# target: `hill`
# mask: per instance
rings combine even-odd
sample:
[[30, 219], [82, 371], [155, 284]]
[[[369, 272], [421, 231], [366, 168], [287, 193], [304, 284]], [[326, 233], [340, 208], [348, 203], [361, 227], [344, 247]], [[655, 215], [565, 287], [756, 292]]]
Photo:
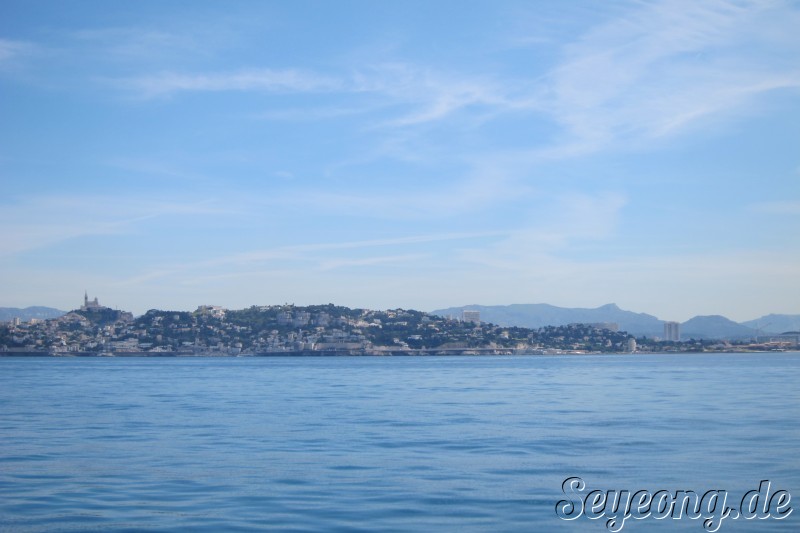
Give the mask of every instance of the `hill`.
[[792, 331], [800, 331], [800, 315], [776, 314], [769, 314], [756, 319], [740, 323], [744, 326], [748, 327], [765, 334], [772, 333], [777, 334]]
[[713, 315], [709, 316], [697, 316], [681, 324], [681, 337], [685, 339], [693, 338], [698, 339], [742, 339], [751, 338], [756, 336], [756, 331], [719, 315]]

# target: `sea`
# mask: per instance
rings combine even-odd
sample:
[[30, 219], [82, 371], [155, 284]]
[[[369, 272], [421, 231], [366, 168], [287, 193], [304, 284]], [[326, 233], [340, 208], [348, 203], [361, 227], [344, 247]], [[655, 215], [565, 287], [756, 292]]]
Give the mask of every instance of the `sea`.
[[[738, 509], [743, 498], [769, 517], [719, 519], [718, 531], [800, 531], [800, 503], [800, 353], [571, 355], [549, 356], [108, 358], [0, 357], [0, 532], [115, 531], [454, 531], [460, 533], [475, 531], [609, 531], [612, 495], [693, 492], [712, 517], [711, 500]], [[623, 505], [616, 512], [625, 531], [707, 531], [703, 518], [632, 515], [626, 520]], [[566, 501], [573, 502], [572, 515], [555, 512]]]

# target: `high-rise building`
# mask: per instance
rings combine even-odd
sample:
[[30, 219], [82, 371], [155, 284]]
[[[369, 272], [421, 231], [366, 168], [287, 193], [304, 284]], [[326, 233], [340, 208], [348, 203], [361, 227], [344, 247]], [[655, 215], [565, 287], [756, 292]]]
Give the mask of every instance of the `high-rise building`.
[[680, 323], [668, 321], [664, 323], [664, 340], [669, 341], [680, 342]]

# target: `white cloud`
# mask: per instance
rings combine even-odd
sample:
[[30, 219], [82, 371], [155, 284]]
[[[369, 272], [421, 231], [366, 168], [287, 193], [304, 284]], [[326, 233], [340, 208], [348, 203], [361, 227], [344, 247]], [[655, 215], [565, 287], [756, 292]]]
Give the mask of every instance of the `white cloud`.
[[489, 77], [484, 78], [447, 73], [434, 69], [407, 63], [390, 63], [357, 68], [353, 72], [330, 75], [302, 69], [250, 68], [227, 72], [207, 72], [183, 73], [172, 71], [112, 80], [115, 85], [123, 90], [132, 91], [145, 98], [173, 95], [182, 92], [260, 91], [267, 92], [344, 94], [355, 95], [374, 95], [377, 100], [362, 99], [358, 105], [292, 109], [278, 109], [255, 115], [255, 117], [276, 120], [311, 120], [335, 118], [378, 112], [384, 113], [378, 124], [385, 127], [409, 127], [442, 120], [464, 109], [471, 108], [474, 116], [480, 117], [530, 107], [530, 103], [519, 95], [511, 97], [512, 92], [520, 93], [517, 84], [510, 84], [507, 79], [502, 83]]
[[312, 121], [329, 120], [362, 114], [378, 110], [384, 106], [365, 106], [361, 107], [317, 107], [291, 108], [275, 109], [255, 114], [250, 117], [259, 120], [282, 121]]
[[454, 75], [405, 63], [378, 64], [368, 69], [363, 69], [357, 72], [354, 77], [353, 87], [356, 92], [372, 92], [386, 95], [398, 102], [415, 105], [416, 109], [388, 121], [389, 126], [411, 126], [439, 120], [470, 106], [485, 106], [494, 110], [505, 109], [514, 104], [506, 95], [509, 89], [500, 85], [495, 80]]
[[[699, 120], [723, 112], [736, 111], [754, 97], [775, 89], [800, 87], [800, 67], [796, 60], [800, 51], [800, 42], [784, 38], [795, 33], [800, 17], [792, 10], [770, 10], [781, 2], [731, 2], [719, 0], [711, 2], [680, 1], [648, 3], [622, 17], [588, 32], [582, 39], [567, 46], [565, 59], [550, 75], [548, 83], [550, 94], [541, 109], [552, 116], [571, 135], [564, 147], [574, 151], [592, 151], [616, 141], [640, 138], [653, 138], [674, 133]], [[748, 52], [749, 47], [760, 49], [758, 54]]]
[[[387, 264], [407, 263], [424, 258], [425, 254], [413, 250], [416, 245], [494, 238], [504, 234], [497, 232], [466, 232], [462, 233], [433, 233], [381, 239], [288, 245], [265, 249], [257, 249], [190, 262], [185, 261], [178, 264], [160, 265], [138, 275], [119, 281], [116, 285], [125, 286], [146, 284], [158, 279], [183, 280], [206, 279], [210, 276], [220, 276], [226, 279], [251, 276], [255, 273], [275, 272], [291, 266], [291, 270], [285, 270], [296, 276], [303, 277], [311, 272], [328, 271], [352, 267]], [[413, 249], [406, 253], [374, 255], [370, 250], [383, 248], [400, 249]], [[340, 254], [347, 251], [346, 257]]]
[[537, 156], [566, 157], [625, 142], [629, 145], [679, 133], [705, 119], [745, 112], [750, 104], [769, 91], [800, 88], [800, 68], [795, 59], [800, 53], [800, 43], [791, 37], [800, 21], [800, 15], [782, 2], [738, 2], [719, 0], [700, 2], [686, 1], [633, 4], [630, 10], [613, 9], [616, 18], [593, 29], [565, 47], [562, 62], [543, 77], [525, 80], [460, 74], [406, 62], [380, 63], [332, 75], [301, 69], [251, 68], [227, 72], [181, 73], [172, 71], [118, 80], [117, 85], [149, 98], [187, 92], [253, 91], [361, 95], [373, 95], [375, 99], [361, 98], [359, 104], [269, 111], [262, 118], [285, 120], [311, 120], [363, 115], [374, 124], [391, 130], [410, 129], [459, 115], [478, 125], [503, 113], [539, 113], [550, 116], [563, 131], [554, 145], [529, 147]]
[[317, 269], [324, 271], [343, 268], [362, 267], [381, 265], [390, 265], [405, 264], [422, 260], [426, 257], [424, 254], [414, 253], [410, 254], [403, 254], [389, 255], [373, 256], [362, 258], [334, 258], [321, 261]]
[[209, 41], [213, 39], [213, 35], [199, 27], [195, 27], [188, 31], [168, 31], [156, 28], [138, 27], [109, 27], [111, 28], [88, 29], [75, 32], [73, 36], [80, 42], [84, 42], [94, 47], [95, 53], [99, 55], [108, 55], [119, 61], [135, 61], [140, 60], [148, 63], [168, 57], [179, 57], [186, 58], [191, 54], [205, 56]]
[[271, 261], [277, 259], [291, 259], [333, 251], [394, 247], [437, 242], [465, 240], [497, 236], [502, 233], [488, 232], [440, 233], [413, 235], [404, 237], [324, 243], [314, 243], [290, 245], [264, 250], [255, 250], [212, 259], [201, 262], [197, 266], [215, 266], [227, 264], [236, 264], [241, 265]]
[[159, 74], [116, 80], [115, 84], [123, 89], [132, 90], [146, 98], [165, 96], [184, 91], [216, 92], [223, 91], [246, 91], [297, 92], [334, 91], [340, 89], [340, 83], [332, 78], [297, 69], [247, 69], [233, 72], [205, 74], [186, 74], [167, 72]]

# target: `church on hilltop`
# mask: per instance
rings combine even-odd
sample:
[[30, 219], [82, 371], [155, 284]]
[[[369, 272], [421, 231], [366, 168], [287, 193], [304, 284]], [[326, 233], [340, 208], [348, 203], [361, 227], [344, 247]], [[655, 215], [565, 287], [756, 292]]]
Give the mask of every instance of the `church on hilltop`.
[[100, 304], [97, 297], [89, 301], [88, 292], [85, 291], [84, 302], [79, 311], [83, 313], [83, 316], [87, 317], [94, 321], [99, 321], [102, 323], [112, 323], [118, 321], [132, 321], [133, 317], [132, 313], [113, 309]]
[[106, 308], [99, 304], [97, 296], [91, 302], [88, 297], [88, 291], [86, 291], [84, 299], [84, 305], [80, 309], [83, 311], [100, 310]]

